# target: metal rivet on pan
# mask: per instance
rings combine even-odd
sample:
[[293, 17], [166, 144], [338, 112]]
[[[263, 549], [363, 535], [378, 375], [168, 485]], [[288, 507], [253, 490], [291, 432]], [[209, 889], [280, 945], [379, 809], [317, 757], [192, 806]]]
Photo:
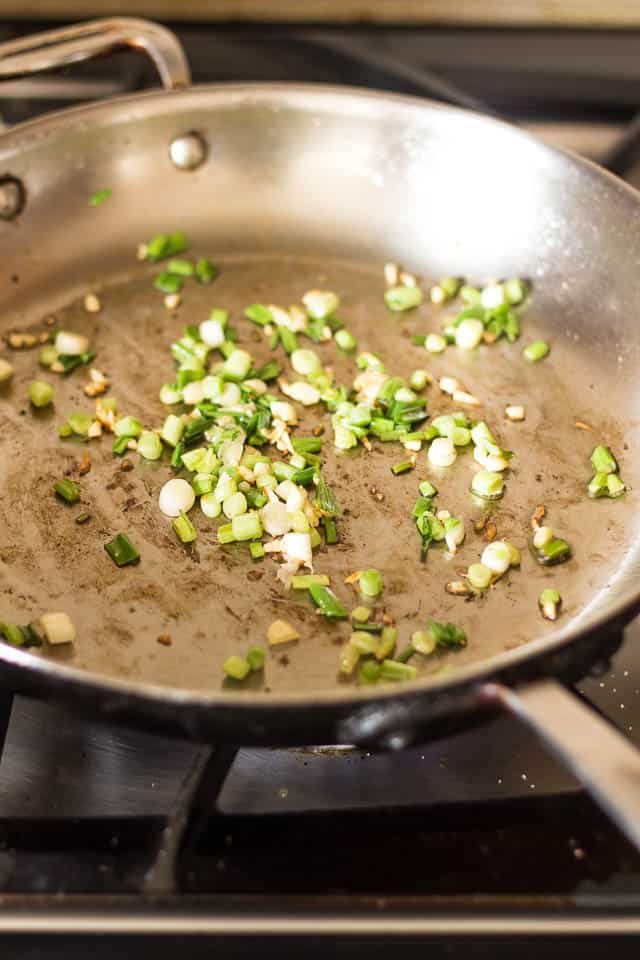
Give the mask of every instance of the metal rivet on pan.
[[22, 210], [24, 206], [26, 198], [26, 194], [25, 189], [21, 181], [13, 176], [8, 175], [0, 178], [0, 218], [9, 221], [15, 219]]
[[174, 139], [171, 143], [169, 149], [171, 160], [176, 168], [184, 170], [193, 170], [199, 167], [205, 159], [207, 151], [206, 145], [201, 135], [195, 132], [190, 132]]

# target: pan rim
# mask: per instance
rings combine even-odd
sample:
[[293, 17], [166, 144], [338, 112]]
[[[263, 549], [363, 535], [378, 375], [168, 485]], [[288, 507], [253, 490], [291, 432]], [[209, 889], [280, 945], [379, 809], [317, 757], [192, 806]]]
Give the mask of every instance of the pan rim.
[[[392, 685], [374, 688], [340, 687], [319, 690], [313, 694], [296, 692], [265, 694], [261, 691], [204, 690], [174, 687], [85, 671], [78, 667], [40, 658], [18, 648], [0, 643], [0, 661], [36, 676], [62, 682], [87, 692], [111, 693], [144, 704], [209, 710], [239, 707], [248, 714], [255, 710], [292, 710], [305, 704], [320, 708], [356, 709], [364, 705], [407, 697], [426, 697], [465, 689], [562, 650], [587, 638], [615, 623], [627, 621], [640, 605], [640, 586], [635, 592], [625, 594], [584, 624], [569, 623], [548, 637], [540, 636], [513, 650], [507, 650], [487, 660], [459, 668], [454, 674], [439, 678], [424, 675], [399, 687]], [[21, 124], [0, 135], [0, 156], [4, 160], [13, 153], [26, 149], [44, 149], [49, 137], [70, 135], [77, 122], [103, 117], [107, 121], [120, 108], [125, 110], [120, 122], [131, 122], [126, 108], [150, 104], [169, 108], [191, 98], [197, 100], [217, 95], [222, 99], [264, 101], [286, 95], [293, 106], [296, 97], [337, 98], [362, 109], [385, 102], [423, 113], [435, 112], [469, 119], [490, 129], [507, 131], [548, 156], [559, 158], [625, 198], [635, 213], [639, 208], [640, 195], [634, 188], [591, 161], [568, 150], [548, 145], [532, 134], [502, 120], [428, 99], [364, 88], [325, 84], [256, 82], [195, 85], [184, 90], [170, 91], [155, 90], [60, 110]], [[38, 136], [30, 143], [32, 132]]]

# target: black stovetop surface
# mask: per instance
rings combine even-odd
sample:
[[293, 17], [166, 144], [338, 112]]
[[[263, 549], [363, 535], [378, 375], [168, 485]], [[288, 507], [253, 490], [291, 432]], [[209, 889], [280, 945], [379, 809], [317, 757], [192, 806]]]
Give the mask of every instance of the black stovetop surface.
[[[557, 955], [579, 948], [583, 957], [602, 956], [616, 933], [616, 957], [638, 950], [629, 938], [640, 929], [640, 859], [570, 777], [514, 719], [501, 718], [455, 737], [387, 756], [328, 748], [294, 751], [240, 750], [215, 808], [203, 823], [196, 847], [184, 851], [177, 868], [178, 892], [161, 898], [139, 893], [185, 779], [198, 759], [200, 747], [80, 718], [60, 707], [16, 696], [0, 766], [0, 945], [5, 956], [112, 957], [117, 949], [143, 956], [174, 956], [188, 938], [189, 957], [209, 956], [213, 940], [230, 957], [278, 950], [279, 956], [386, 956], [391, 942], [406, 955], [512, 956], [515, 948]], [[294, 79], [360, 84], [421, 94], [443, 92], [466, 103], [475, 101], [522, 123], [552, 124], [557, 143], [581, 126], [616, 136], [640, 103], [640, 38], [634, 34], [522, 31], [243, 28], [179, 27], [197, 81]], [[154, 76], [138, 59], [126, 54], [117, 60], [86, 65], [60, 77], [0, 86], [0, 114], [7, 124], [80, 99], [143, 88]], [[640, 621], [628, 628], [622, 648], [602, 676], [585, 679], [580, 691], [640, 745]], [[30, 25], [0, 24], [0, 37], [30, 30]]]

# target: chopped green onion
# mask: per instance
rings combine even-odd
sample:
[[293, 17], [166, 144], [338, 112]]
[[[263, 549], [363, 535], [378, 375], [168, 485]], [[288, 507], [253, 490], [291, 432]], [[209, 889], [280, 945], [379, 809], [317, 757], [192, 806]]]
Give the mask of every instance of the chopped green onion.
[[367, 607], [362, 606], [358, 606], [351, 611], [351, 619], [354, 620], [360, 624], [366, 623], [370, 618], [371, 614], [371, 610]]
[[261, 538], [263, 532], [259, 514], [254, 511], [238, 515], [233, 517], [231, 523], [232, 532], [234, 540], [239, 541], [257, 540]]
[[190, 543], [196, 540], [197, 536], [197, 532], [188, 516], [182, 510], [177, 518], [172, 520], [172, 526], [176, 534], [182, 543]]
[[568, 560], [571, 555], [571, 549], [568, 543], [564, 540], [560, 538], [554, 538], [539, 547], [535, 547], [531, 539], [530, 545], [534, 558], [542, 565], [554, 565]]
[[360, 591], [364, 596], [372, 598], [377, 596], [382, 592], [383, 586], [383, 578], [379, 571], [375, 569], [367, 569], [361, 573], [358, 582]]
[[357, 665], [360, 658], [360, 653], [358, 649], [350, 643], [348, 643], [342, 648], [339, 659], [339, 672], [344, 675], [350, 675]]
[[185, 252], [188, 246], [186, 237], [182, 231], [177, 231], [168, 235], [160, 234], [153, 237], [146, 245], [146, 259], [153, 262]]
[[391, 471], [395, 476], [403, 474], [414, 469], [415, 464], [411, 461], [404, 461], [399, 463], [392, 466]]
[[335, 521], [332, 517], [328, 517], [322, 517], [322, 521], [327, 545], [335, 545], [339, 540], [337, 528]]
[[539, 340], [530, 344], [523, 350], [523, 354], [526, 359], [531, 362], [536, 362], [541, 360], [547, 356], [550, 351], [550, 347], [545, 341]]
[[77, 524], [81, 525], [87, 522], [91, 519], [91, 514], [85, 511], [81, 513], [76, 516], [75, 521]]
[[32, 405], [38, 408], [45, 407], [51, 403], [54, 395], [54, 391], [51, 385], [42, 381], [32, 381], [29, 386], [28, 391], [29, 399]]
[[316, 478], [317, 476], [316, 495], [318, 506], [325, 517], [335, 517], [341, 515], [342, 509], [334, 494], [324, 479], [321, 471], [317, 471]]
[[416, 651], [412, 645], [408, 645], [403, 651], [396, 655], [395, 660], [400, 663], [407, 663], [415, 655]]
[[481, 470], [474, 474], [471, 485], [471, 492], [475, 495], [486, 500], [496, 500], [502, 498], [504, 491], [504, 480], [501, 474], [485, 470]]
[[401, 312], [415, 308], [423, 302], [424, 296], [422, 291], [419, 287], [395, 286], [386, 290], [384, 296], [385, 302], [388, 308], [395, 312]]
[[165, 420], [161, 432], [161, 438], [172, 447], [176, 447], [180, 440], [184, 432], [185, 426], [181, 418], [173, 414], [169, 414]]
[[185, 277], [194, 276], [195, 268], [191, 261], [184, 259], [171, 259], [167, 265], [166, 270], [169, 274]]
[[204, 473], [202, 474], [197, 474], [192, 480], [191, 485], [196, 496], [202, 496], [213, 492], [214, 480], [213, 475]]
[[218, 269], [208, 258], [201, 258], [196, 262], [195, 271], [196, 279], [203, 284], [209, 284], [214, 280], [218, 273]]
[[525, 299], [527, 291], [526, 287], [522, 280], [518, 278], [512, 278], [505, 281], [503, 285], [503, 289], [506, 301], [513, 306], [519, 304]]
[[310, 595], [313, 601], [324, 616], [330, 619], [343, 619], [348, 617], [348, 612], [330, 589], [323, 585], [314, 583], [310, 585], [309, 590]]
[[319, 453], [322, 448], [323, 441], [321, 437], [299, 437], [293, 439], [292, 444], [295, 451], [302, 454], [309, 453]]
[[112, 188], [105, 188], [105, 189], [98, 191], [89, 197], [88, 204], [93, 207], [96, 207], [100, 205], [105, 201], [111, 197], [112, 193]]
[[243, 681], [252, 669], [249, 660], [235, 655], [227, 658], [223, 664], [223, 671], [227, 677], [237, 681]]
[[56, 358], [55, 363], [61, 366], [63, 375], [68, 375], [79, 366], [89, 364], [96, 356], [95, 352], [90, 351], [79, 354], [59, 354]]
[[422, 335], [412, 335], [411, 341], [414, 346], [424, 347], [426, 340], [426, 336]]
[[296, 334], [288, 328], [283, 326], [278, 327], [279, 339], [286, 353], [291, 354], [298, 349]]
[[125, 534], [117, 534], [113, 540], [105, 545], [105, 550], [117, 566], [120, 567], [136, 563], [140, 560], [140, 555], [136, 548], [132, 545], [128, 538]]
[[430, 379], [428, 373], [422, 369], [415, 369], [410, 376], [410, 387], [414, 390], [420, 392], [425, 388]]
[[294, 484], [306, 487], [312, 485], [316, 472], [315, 467], [311, 466], [300, 470], [296, 470], [291, 477], [291, 480]]
[[429, 498], [436, 496], [438, 491], [436, 487], [428, 480], [423, 480], [419, 485], [419, 490], [420, 494], [424, 497]]
[[[375, 654], [377, 661], [382, 661], [390, 657], [394, 650], [396, 644], [398, 631], [395, 627], [387, 626], [382, 629], [379, 643]], [[364, 629], [361, 625], [360, 630]]]
[[67, 422], [67, 424], [73, 433], [79, 436], [87, 436], [90, 427], [92, 423], [92, 418], [90, 415], [83, 413], [77, 413], [69, 416]]
[[380, 666], [380, 679], [386, 681], [401, 682], [411, 680], [416, 678], [418, 673], [416, 667], [395, 660], [385, 659]]
[[261, 304], [255, 304], [245, 308], [245, 317], [260, 326], [264, 326], [275, 323], [274, 322], [273, 314], [269, 308]]
[[361, 655], [371, 655], [375, 654], [378, 648], [379, 644], [378, 640], [375, 635], [364, 631], [357, 631], [351, 634], [350, 644], [356, 648]]
[[357, 347], [357, 342], [354, 336], [346, 329], [342, 329], [335, 332], [334, 339], [339, 349], [345, 352], [353, 352]]
[[183, 278], [167, 271], [164, 271], [154, 278], [154, 287], [165, 294], [173, 294], [177, 293], [182, 289], [183, 283]]
[[130, 438], [139, 436], [142, 431], [142, 424], [137, 418], [130, 416], [126, 416], [116, 421], [114, 425], [114, 434], [118, 437], [126, 437]]
[[381, 666], [374, 660], [368, 659], [363, 662], [360, 668], [358, 676], [359, 682], [361, 684], [374, 684], [378, 682], [380, 678]]
[[[271, 360], [256, 371], [256, 378], [265, 382], [269, 382], [276, 379], [282, 371], [281, 365], [276, 360]], [[294, 442], [294, 450], [295, 448], [295, 440]]]
[[54, 484], [54, 490], [57, 496], [71, 504], [77, 502], [80, 498], [80, 487], [73, 481], [67, 478], [64, 479]]
[[456, 277], [446, 277], [439, 280], [438, 285], [444, 293], [447, 299], [453, 299], [458, 293], [461, 287], [461, 280]]
[[247, 512], [247, 502], [246, 498], [242, 492], [238, 491], [223, 501], [223, 512], [228, 519], [231, 520], [244, 514]]
[[41, 348], [39, 355], [39, 362], [42, 367], [50, 367], [57, 360], [58, 354], [57, 349], [52, 344]]
[[222, 373], [226, 380], [241, 381], [246, 378], [252, 365], [252, 358], [248, 352], [234, 347], [233, 351], [229, 355], [222, 368]]
[[339, 300], [336, 294], [332, 291], [310, 290], [302, 297], [302, 301], [311, 317], [318, 320], [326, 320], [334, 314], [339, 305]]
[[250, 664], [251, 671], [256, 672], [262, 670], [264, 666], [266, 654], [264, 648], [260, 646], [254, 646], [249, 649], [246, 660]]
[[321, 364], [317, 355], [314, 351], [307, 349], [295, 349], [291, 355], [291, 363], [295, 372], [302, 376], [310, 377], [317, 373], [321, 370]]
[[145, 459], [151, 461], [159, 459], [162, 455], [162, 444], [160, 438], [156, 433], [149, 431], [143, 431], [138, 439], [137, 446], [138, 453]]
[[481, 563], [475, 563], [468, 568], [467, 575], [467, 580], [472, 587], [478, 590], [485, 590], [490, 586], [493, 575], [491, 569]]
[[25, 646], [25, 640], [23, 632], [17, 625], [4, 622], [0, 624], [0, 633], [9, 644], [13, 646]]
[[618, 465], [611, 451], [607, 446], [599, 445], [594, 448], [591, 455], [591, 462], [596, 473], [607, 474], [618, 473]]
[[445, 337], [439, 334], [433, 333], [427, 335], [424, 341], [424, 346], [427, 351], [434, 354], [442, 353], [447, 348], [447, 341]]
[[467, 305], [472, 306], [479, 305], [481, 298], [481, 291], [473, 286], [467, 285], [463, 285], [460, 289], [460, 297]]
[[546, 588], [540, 594], [538, 601], [540, 609], [544, 618], [551, 621], [556, 621], [561, 603], [561, 595], [556, 589], [550, 588]]
[[608, 495], [608, 479], [609, 475], [605, 473], [596, 473], [589, 483], [587, 488], [588, 496], [591, 498], [600, 498]]
[[625, 492], [626, 486], [616, 474], [609, 474], [607, 477], [607, 482], [608, 496], [611, 498], [616, 498], [620, 496]]
[[420, 630], [414, 632], [411, 636], [411, 645], [414, 650], [422, 655], [429, 656], [435, 651], [437, 644], [437, 638], [429, 631], [424, 631]]
[[429, 623], [429, 632], [436, 641], [437, 645], [443, 647], [464, 647], [467, 643], [466, 633], [460, 628], [451, 623], [440, 623], [430, 618]]
[[128, 449], [129, 442], [130, 438], [127, 436], [117, 437], [112, 446], [112, 454], [119, 456], [123, 456]]
[[291, 580], [291, 585], [293, 589], [303, 590], [307, 590], [314, 584], [318, 584], [322, 586], [328, 586], [330, 582], [330, 578], [324, 574], [311, 574], [307, 575], [294, 575]]
[[253, 560], [263, 559], [265, 555], [264, 545], [258, 541], [254, 541], [249, 544], [250, 555]]
[[224, 524], [218, 527], [217, 534], [219, 543], [223, 544], [227, 544], [235, 542], [235, 538], [233, 532], [233, 528], [231, 523], [227, 524]]

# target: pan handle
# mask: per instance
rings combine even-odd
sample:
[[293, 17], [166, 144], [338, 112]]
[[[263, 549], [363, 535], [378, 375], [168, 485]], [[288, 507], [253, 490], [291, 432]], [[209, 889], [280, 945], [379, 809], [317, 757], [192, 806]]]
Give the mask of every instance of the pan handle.
[[143, 50], [155, 64], [164, 87], [169, 90], [188, 86], [190, 82], [190, 70], [182, 47], [176, 36], [164, 27], [146, 20], [125, 17], [97, 20], [43, 32], [0, 44], [0, 80], [19, 77], [80, 62], [127, 47]]
[[557, 757], [587, 789], [594, 799], [632, 844], [640, 851], [640, 752], [616, 727], [555, 680], [544, 679], [514, 689], [497, 684], [488, 684], [482, 687], [482, 699], [498, 704], [516, 716], [535, 732]]

